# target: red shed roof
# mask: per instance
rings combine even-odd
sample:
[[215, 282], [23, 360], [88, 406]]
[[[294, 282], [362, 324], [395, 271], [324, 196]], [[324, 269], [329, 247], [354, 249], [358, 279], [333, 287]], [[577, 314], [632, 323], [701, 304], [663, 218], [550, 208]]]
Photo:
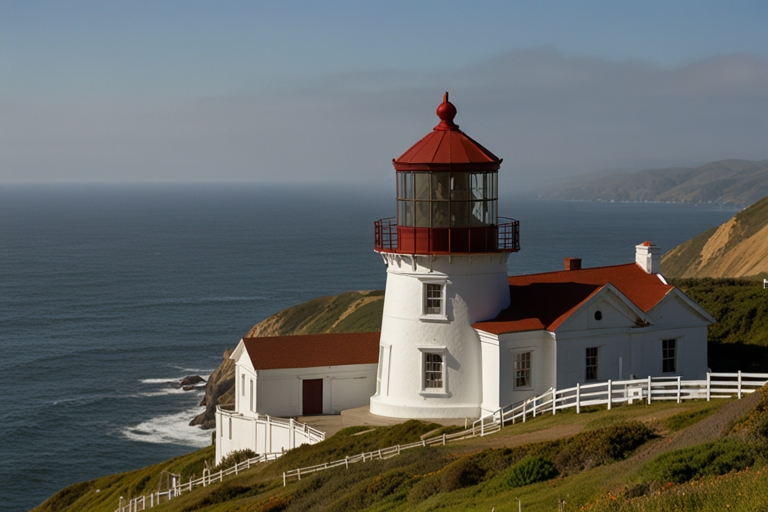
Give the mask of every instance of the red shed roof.
[[549, 331], [554, 331], [593, 296], [609, 283], [621, 292], [641, 310], [646, 313], [661, 301], [674, 287], [663, 283], [656, 274], [648, 274], [636, 263], [622, 265], [509, 277], [510, 295], [511, 304], [494, 319], [473, 324], [475, 328], [495, 334], [545, 329]]
[[359, 364], [377, 364], [378, 358], [380, 333], [342, 333], [265, 337], [242, 338], [255, 370], [291, 368], [301, 368]]
[[396, 170], [402, 171], [407, 170], [470, 170], [470, 168], [480, 170], [497, 170], [502, 160], [460, 130], [453, 120], [456, 114], [456, 109], [453, 104], [448, 101], [447, 91], [442, 104], [437, 109], [437, 114], [441, 121], [432, 131], [415, 144], [398, 158], [392, 161]]

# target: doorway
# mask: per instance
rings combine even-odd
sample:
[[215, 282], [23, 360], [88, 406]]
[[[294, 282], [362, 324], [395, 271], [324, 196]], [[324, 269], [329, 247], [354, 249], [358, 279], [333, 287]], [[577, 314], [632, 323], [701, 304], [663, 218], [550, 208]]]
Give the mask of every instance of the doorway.
[[303, 415], [319, 415], [323, 413], [323, 379], [311, 379], [307, 380], [302, 380], [303, 407], [302, 412]]

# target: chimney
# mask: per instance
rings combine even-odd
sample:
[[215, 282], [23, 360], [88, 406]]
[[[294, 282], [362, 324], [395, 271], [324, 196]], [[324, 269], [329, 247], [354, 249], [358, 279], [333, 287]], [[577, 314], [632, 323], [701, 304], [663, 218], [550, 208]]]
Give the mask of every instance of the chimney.
[[646, 240], [644, 243], [636, 246], [636, 263], [648, 273], [651, 274], [660, 274], [660, 248]]
[[564, 259], [564, 266], [565, 270], [581, 270], [581, 262], [582, 262], [581, 258], [576, 258], [568, 257]]

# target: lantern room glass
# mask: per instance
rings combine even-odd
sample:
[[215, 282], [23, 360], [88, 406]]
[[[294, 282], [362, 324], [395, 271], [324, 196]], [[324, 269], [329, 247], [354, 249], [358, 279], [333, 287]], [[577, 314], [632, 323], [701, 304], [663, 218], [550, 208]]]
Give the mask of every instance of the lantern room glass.
[[470, 172], [425, 171], [421, 172], [397, 172], [397, 222], [399, 226], [444, 228], [453, 227], [480, 227], [497, 225], [497, 172]]

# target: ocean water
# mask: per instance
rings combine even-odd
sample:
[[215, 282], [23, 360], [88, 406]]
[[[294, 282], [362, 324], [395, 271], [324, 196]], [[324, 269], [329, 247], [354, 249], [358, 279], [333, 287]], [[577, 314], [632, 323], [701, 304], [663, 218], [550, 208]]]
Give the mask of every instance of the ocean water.
[[[233, 346], [256, 322], [286, 307], [320, 296], [351, 290], [384, 288], [385, 269], [379, 256], [372, 252], [374, 220], [395, 215], [391, 191], [368, 191], [312, 185], [289, 186], [116, 186], [0, 186], [0, 381], [3, 397], [0, 417], [0, 509], [28, 510], [67, 484], [141, 467], [208, 445], [211, 433], [186, 425], [200, 410], [201, 391], [182, 392], [173, 384], [191, 373], [206, 376], [219, 364], [224, 349]], [[534, 201], [501, 197], [500, 214], [521, 220], [521, 252], [510, 256], [510, 273], [529, 273], [561, 269], [564, 256], [582, 257], [585, 267], [634, 261], [634, 245], [647, 239], [667, 249], [732, 216], [736, 212], [712, 206]]]

